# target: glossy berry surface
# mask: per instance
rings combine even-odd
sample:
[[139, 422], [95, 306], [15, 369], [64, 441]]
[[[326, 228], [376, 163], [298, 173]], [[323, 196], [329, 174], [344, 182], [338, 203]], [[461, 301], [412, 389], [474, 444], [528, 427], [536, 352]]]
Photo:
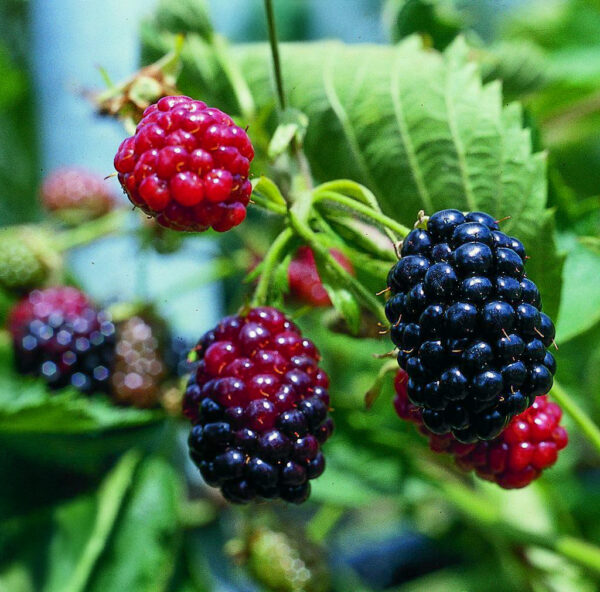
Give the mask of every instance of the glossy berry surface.
[[391, 325], [390, 337], [398, 349], [398, 363], [408, 374], [407, 390], [410, 400], [423, 410], [423, 422], [431, 431], [441, 435], [450, 433], [463, 443], [491, 440], [500, 434], [511, 419], [533, 404], [537, 396], [549, 392], [556, 367], [553, 356], [546, 350], [553, 342], [555, 332], [551, 319], [541, 311], [540, 293], [534, 283], [525, 276], [525, 249], [520, 241], [500, 231], [498, 224], [490, 215], [480, 212], [463, 213], [457, 210], [442, 210], [429, 217], [426, 228], [412, 230], [403, 242], [400, 259], [389, 271], [387, 283], [391, 293], [386, 305], [386, 315]]
[[[322, 307], [331, 306], [331, 301], [323, 285], [317, 269], [314, 254], [310, 248], [306, 246], [302, 246], [297, 251], [288, 268], [288, 280], [291, 294], [300, 301], [315, 307]], [[353, 274], [354, 270], [352, 265], [348, 258], [342, 253], [335, 249], [331, 249], [331, 255], [349, 272]]]
[[147, 408], [155, 406], [159, 402], [161, 381], [167, 375], [167, 367], [162, 354], [157, 328], [140, 316], [134, 316], [117, 325], [117, 338], [114, 362], [111, 374], [111, 394], [115, 401], [124, 405], [130, 405], [140, 408]]
[[438, 435], [430, 431], [423, 423], [422, 410], [411, 403], [407, 391], [408, 375], [402, 369], [396, 374], [394, 406], [399, 417], [415, 424], [419, 432], [428, 438], [431, 451], [450, 454], [463, 471], [475, 471], [479, 477], [496, 483], [504, 489], [523, 488], [539, 477], [544, 470], [554, 465], [558, 457], [558, 453], [568, 444], [568, 436], [565, 428], [560, 425], [562, 410], [556, 403], [549, 401], [546, 395], [539, 395], [530, 407], [512, 419], [502, 433], [492, 440], [468, 444], [461, 443], [450, 434]]
[[110, 374], [114, 356], [115, 338], [115, 327], [106, 313], [96, 309], [82, 292], [72, 287], [58, 287], [32, 292], [12, 309], [8, 322], [13, 341], [17, 371], [22, 373], [42, 377], [51, 389], [58, 389], [69, 385], [85, 393], [108, 391]]
[[220, 488], [225, 498], [234, 503], [246, 503], [254, 499], [280, 498], [293, 503], [303, 503], [310, 494], [310, 480], [320, 476], [326, 465], [320, 448], [332, 433], [333, 423], [329, 416], [328, 376], [319, 366], [320, 356], [317, 349], [282, 312], [273, 307], [252, 308], [246, 315], [226, 317], [217, 326], [202, 337], [194, 350], [198, 358], [197, 366], [188, 384], [183, 401], [183, 413], [194, 424], [188, 439], [190, 455], [208, 484]]
[[250, 163], [254, 156], [253, 147], [245, 131], [234, 124], [231, 118], [219, 110], [185, 96], [167, 96], [146, 109], [134, 135], [124, 140], [117, 152], [114, 162], [122, 186], [132, 203], [149, 215], [155, 217], [159, 224], [177, 230], [200, 232], [212, 228], [220, 233], [226, 231], [244, 221], [252, 188], [248, 179]]
[[80, 167], [67, 167], [54, 170], [44, 180], [40, 190], [40, 196], [42, 204], [48, 211], [56, 213], [60, 217], [68, 216], [69, 211], [78, 211], [82, 217], [90, 219], [96, 218], [105, 214], [112, 210], [115, 205], [116, 201], [109, 184], [103, 177]]

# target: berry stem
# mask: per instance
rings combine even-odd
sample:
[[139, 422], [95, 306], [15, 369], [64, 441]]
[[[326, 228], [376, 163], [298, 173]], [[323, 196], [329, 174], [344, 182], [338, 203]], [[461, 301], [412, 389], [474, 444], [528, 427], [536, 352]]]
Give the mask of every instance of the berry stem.
[[283, 258], [283, 254], [289, 242], [293, 237], [293, 231], [287, 226], [278, 236], [272, 244], [264, 258], [262, 264], [262, 269], [259, 282], [253, 296], [251, 303], [251, 307], [266, 306], [269, 302], [269, 291], [273, 275]]
[[600, 429], [589, 416], [573, 399], [560, 384], [555, 381], [550, 394], [562, 407], [565, 411], [577, 425], [599, 453], [600, 451]]
[[[276, 23], [272, 0], [264, 0], [265, 10], [267, 21], [268, 30], [277, 95], [280, 112], [283, 112], [287, 108], [287, 103], [284, 89], [283, 78], [276, 27]], [[291, 140], [291, 149], [296, 161], [306, 189], [312, 189], [313, 185], [310, 166], [306, 157], [295, 137]]]
[[59, 233], [55, 240], [55, 245], [57, 250], [62, 252], [73, 248], [85, 245], [98, 239], [113, 233], [121, 231], [125, 228], [128, 215], [128, 211], [124, 209], [117, 209], [97, 219], [86, 222], [74, 228]]
[[287, 211], [286, 207], [275, 203], [271, 200], [267, 199], [263, 196], [255, 189], [251, 197], [252, 201], [256, 205], [264, 209], [276, 214], [281, 215], [285, 215]]
[[285, 110], [286, 106], [286, 99], [283, 84], [283, 80], [279, 52], [275, 18], [272, 0], [265, 0], [265, 9], [267, 20], [269, 39], [272, 57], [277, 94], [279, 106], [281, 111]]
[[333, 257], [326, 246], [324, 246], [318, 235], [313, 232], [309, 225], [302, 220], [296, 212], [294, 207], [289, 212], [290, 225], [298, 235], [301, 238], [325, 261], [340, 284], [352, 292], [382, 323], [388, 324], [383, 308], [375, 297], [351, 274]]
[[363, 217], [369, 218], [372, 221], [383, 227], [393, 231], [394, 233], [403, 238], [411, 231], [408, 228], [369, 206], [361, 203], [354, 199], [333, 191], [320, 191], [316, 190], [313, 197], [315, 203], [322, 201], [329, 201], [337, 203], [357, 213]]

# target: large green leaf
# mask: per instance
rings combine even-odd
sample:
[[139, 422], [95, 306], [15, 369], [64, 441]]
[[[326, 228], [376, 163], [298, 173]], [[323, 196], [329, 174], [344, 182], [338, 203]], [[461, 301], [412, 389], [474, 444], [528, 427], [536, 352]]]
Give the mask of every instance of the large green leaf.
[[[547, 240], [546, 191], [546, 160], [543, 154], [533, 154], [529, 130], [523, 128], [521, 107], [515, 103], [504, 105], [499, 82], [483, 85], [477, 64], [470, 60], [471, 50], [459, 36], [443, 54], [423, 47], [419, 37], [410, 37], [394, 47], [326, 42], [281, 45], [282, 67], [290, 106], [308, 115], [309, 123], [304, 145], [313, 173], [319, 181], [346, 177], [362, 183], [375, 193], [384, 211], [409, 226], [421, 209], [429, 213], [448, 206], [464, 210], [484, 210], [499, 218], [510, 217], [501, 227], [522, 239], [532, 255], [557, 260], [552, 242]], [[195, 36], [184, 53], [183, 90], [235, 110], [226, 76], [219, 74], [211, 47]], [[231, 51], [260, 111], [273, 109], [273, 89], [269, 50], [266, 43], [234, 47]], [[535, 277], [544, 298], [556, 308], [559, 291], [554, 268], [538, 266]], [[163, 52], [172, 40], [155, 31], [155, 37], [146, 36], [147, 46]], [[271, 118], [272, 132], [276, 122]]]
[[0, 339], [0, 443], [40, 461], [50, 461], [72, 469], [96, 470], [117, 454], [132, 446], [150, 446], [165, 427], [164, 414], [159, 411], [117, 407], [106, 397], [99, 395], [85, 396], [71, 389], [64, 389], [58, 392], [50, 392], [41, 380], [18, 375], [13, 369], [12, 353], [10, 345], [6, 339]]
[[179, 530], [177, 515], [181, 493], [178, 477], [170, 466], [159, 458], [150, 458], [139, 466], [139, 455], [130, 452], [107, 477], [97, 495], [83, 496], [57, 508], [54, 513], [54, 530], [48, 549], [48, 570], [45, 581], [44, 592], [89, 592], [97, 590], [127, 590], [131, 592], [165, 591], [175, 566], [179, 543]]
[[559, 344], [585, 332], [596, 324], [600, 319], [600, 255], [578, 242], [575, 236], [569, 235], [563, 235], [560, 242], [568, 251], [565, 269], [564, 281], [563, 302], [557, 324], [557, 339]]

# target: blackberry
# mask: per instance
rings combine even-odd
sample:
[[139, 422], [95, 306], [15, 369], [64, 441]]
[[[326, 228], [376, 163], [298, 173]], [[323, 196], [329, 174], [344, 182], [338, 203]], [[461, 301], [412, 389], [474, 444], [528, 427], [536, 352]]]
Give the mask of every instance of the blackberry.
[[[482, 441], [474, 443], [461, 443], [451, 434], [435, 435], [424, 423], [425, 411], [410, 403], [408, 392], [408, 376], [403, 370], [399, 370], [395, 379], [396, 396], [393, 403], [400, 418], [414, 423], [421, 434], [428, 438], [430, 447], [434, 452], [450, 454], [463, 471], [475, 471], [479, 477], [496, 483], [505, 490], [525, 487], [540, 476], [544, 470], [555, 464], [559, 452], [568, 444], [568, 436], [565, 428], [559, 425], [562, 414], [561, 408], [555, 403], [549, 401], [546, 395], [538, 396], [532, 405], [514, 417], [500, 434], [490, 441]], [[520, 396], [516, 393], [510, 396]]]
[[386, 315], [391, 324], [391, 339], [398, 348], [398, 364], [409, 373], [408, 397], [423, 410], [423, 421], [431, 431], [440, 435], [450, 433], [461, 442], [469, 443], [496, 438], [512, 418], [534, 403], [536, 396], [549, 392], [556, 367], [554, 358], [546, 349], [553, 341], [555, 333], [552, 321], [541, 310], [540, 294], [534, 283], [524, 276], [525, 250], [520, 241], [503, 233], [490, 215], [480, 212], [463, 213], [457, 210], [442, 210], [429, 217], [426, 229], [418, 228], [409, 233], [403, 243], [400, 260], [390, 269], [387, 282], [391, 295], [386, 305]]
[[280, 498], [293, 503], [303, 503], [310, 494], [310, 480], [319, 476], [326, 466], [320, 447], [331, 435], [333, 424], [328, 416], [329, 396], [327, 390], [329, 382], [327, 375], [319, 366], [320, 355], [312, 342], [302, 337], [299, 329], [279, 310], [267, 307], [253, 308], [245, 315], [227, 317], [202, 337], [194, 350], [198, 357], [197, 366], [188, 383], [183, 402], [183, 413], [194, 424], [188, 440], [190, 455], [208, 484], [220, 488], [225, 498], [234, 503], [245, 503], [257, 498]]
[[39, 291], [33, 291], [13, 308], [9, 316], [9, 328], [13, 339], [16, 369], [21, 373], [42, 377], [52, 390], [70, 385], [85, 393], [102, 391], [108, 393], [115, 346], [115, 327], [107, 313], [97, 310], [83, 293], [73, 287], [57, 287]]
[[133, 136], [126, 138], [119, 147], [114, 162], [120, 183], [132, 203], [165, 227], [176, 230], [200, 232], [212, 228], [219, 232], [224, 232], [241, 223], [245, 218], [252, 188], [248, 179], [250, 163], [254, 156], [253, 147], [244, 129], [236, 126], [228, 115], [203, 103], [184, 96], [167, 96], [146, 108]]
[[117, 403], [143, 408], [153, 407], [158, 403], [161, 392], [161, 383], [167, 372], [167, 368], [163, 358], [157, 327], [150, 322], [139, 316], [133, 316], [117, 326], [117, 341], [115, 351], [115, 357], [110, 381], [111, 385], [111, 394]]

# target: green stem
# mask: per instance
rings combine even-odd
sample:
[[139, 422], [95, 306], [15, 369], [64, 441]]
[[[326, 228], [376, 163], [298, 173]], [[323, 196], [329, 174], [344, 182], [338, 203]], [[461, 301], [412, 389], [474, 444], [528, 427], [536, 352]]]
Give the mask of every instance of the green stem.
[[446, 498], [468, 519], [480, 526], [484, 526], [503, 536], [515, 544], [537, 546], [551, 550], [595, 572], [600, 574], [600, 548], [592, 544], [570, 536], [552, 533], [538, 533], [517, 527], [503, 520], [496, 508], [486, 501], [477, 493], [461, 485], [453, 483], [437, 481], [437, 486], [443, 490]]
[[[286, 109], [287, 103], [284, 89], [283, 78], [276, 27], [276, 23], [272, 0], [264, 0], [264, 1], [273, 66], [274, 75], [278, 101], [280, 111], [282, 112]], [[313, 185], [311, 172], [309, 162], [299, 144], [294, 137], [291, 142], [291, 151], [295, 159], [303, 181], [304, 189], [312, 189]]]
[[354, 211], [380, 225], [391, 230], [402, 238], [406, 237], [410, 229], [380, 212], [350, 197], [335, 192], [327, 191], [316, 191], [313, 198], [315, 203], [323, 200], [332, 201]]
[[87, 244], [110, 234], [123, 230], [129, 213], [126, 209], [117, 209], [100, 218], [86, 222], [74, 228], [59, 233], [55, 240], [55, 245], [58, 251], [64, 251]]
[[309, 522], [306, 528], [307, 536], [313, 541], [318, 543], [324, 540], [336, 524], [337, 524], [344, 514], [344, 510], [342, 507], [325, 504], [323, 504]]
[[215, 506], [207, 500], [200, 499], [189, 501], [182, 501], [179, 508], [179, 523], [184, 529], [191, 530], [203, 527], [215, 520], [217, 516], [217, 511]]
[[573, 420], [599, 453], [600, 451], [600, 429], [587, 414], [571, 397], [560, 384], [555, 381], [552, 389], [549, 394], [561, 405], [564, 410]]
[[595, 572], [600, 574], [600, 547], [572, 536], [553, 533], [539, 533], [517, 527], [503, 519], [500, 509], [495, 503], [488, 499], [484, 493], [468, 487], [447, 468], [439, 465], [437, 457], [424, 450], [417, 453], [413, 441], [404, 434], [390, 430], [380, 429], [375, 435], [370, 425], [364, 424], [356, 427], [367, 431], [366, 436], [373, 442], [402, 453], [405, 459], [417, 473], [421, 474], [430, 485], [437, 489], [448, 502], [476, 527], [490, 530], [517, 545], [534, 545], [551, 550]]
[[253, 296], [251, 303], [251, 307], [263, 306], [268, 304], [269, 291], [274, 271], [280, 263], [282, 259], [282, 255], [288, 243], [293, 237], [293, 231], [289, 228], [285, 228], [278, 236], [273, 243], [266, 254], [262, 264], [262, 270], [259, 282]]
[[284, 215], [287, 213], [287, 209], [284, 205], [280, 205], [264, 197], [258, 192], [255, 190], [252, 195], [252, 202], [256, 205], [264, 209], [272, 212], [279, 215]]
[[277, 37], [275, 18], [272, 0], [264, 0], [268, 29], [270, 46], [273, 60], [273, 67], [279, 105], [281, 111], [285, 110], [286, 106], [286, 101], [284, 89]]
[[377, 298], [372, 294], [352, 275], [332, 256], [327, 247], [323, 245], [319, 239], [318, 235], [313, 232], [309, 225], [302, 220], [292, 208], [289, 213], [289, 217], [290, 223], [295, 232], [317, 253], [325, 260], [339, 283], [349, 289], [383, 324], [388, 324], [383, 308]]

